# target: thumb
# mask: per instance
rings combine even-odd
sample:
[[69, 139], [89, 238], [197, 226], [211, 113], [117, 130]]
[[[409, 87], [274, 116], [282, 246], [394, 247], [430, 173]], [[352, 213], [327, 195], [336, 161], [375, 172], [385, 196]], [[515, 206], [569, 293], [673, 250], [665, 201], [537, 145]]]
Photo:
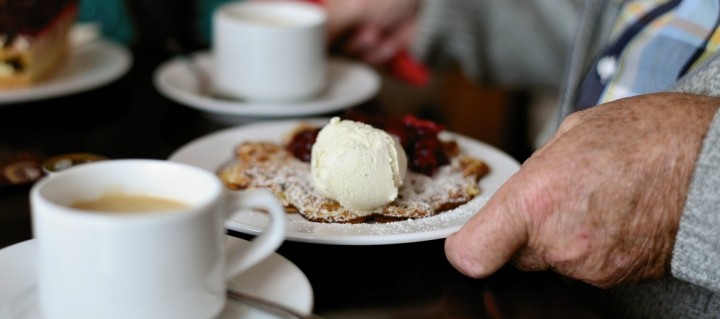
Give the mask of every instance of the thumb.
[[517, 205], [517, 201], [510, 199], [507, 182], [486, 204], [478, 213], [474, 216], [457, 232], [449, 236], [445, 242], [445, 253], [450, 263], [459, 271], [467, 276], [474, 278], [482, 278], [493, 274], [511, 259], [515, 253], [526, 245], [528, 241], [528, 220]]

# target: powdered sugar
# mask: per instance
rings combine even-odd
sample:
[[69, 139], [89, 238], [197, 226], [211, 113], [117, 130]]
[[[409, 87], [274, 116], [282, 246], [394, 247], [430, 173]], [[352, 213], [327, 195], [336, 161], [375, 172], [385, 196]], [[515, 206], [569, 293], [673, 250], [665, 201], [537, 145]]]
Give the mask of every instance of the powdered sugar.
[[295, 219], [291, 220], [289, 226], [292, 231], [307, 233], [340, 234], [345, 235], [362, 235], [385, 236], [401, 234], [422, 233], [459, 228], [483, 206], [488, 199], [484, 196], [479, 196], [471, 201], [454, 209], [432, 216], [423, 218], [384, 223], [337, 224], [312, 222], [302, 219]]
[[[411, 172], [406, 175], [404, 183], [397, 198], [391, 203], [372, 212], [357, 211], [340, 206], [337, 202], [320, 195], [314, 188], [311, 181], [309, 164], [296, 159], [279, 144], [264, 142], [246, 142], [239, 145], [237, 149], [238, 161], [218, 172], [222, 179], [232, 189], [259, 188], [268, 188], [281, 200], [284, 205], [298, 210], [302, 216], [311, 221], [333, 223], [351, 223], [423, 218], [445, 213], [449, 209], [456, 207], [473, 199], [480, 191], [477, 182], [477, 173], [468, 173], [470, 157], [457, 156], [452, 159], [451, 164], [440, 168], [433, 177]], [[473, 163], [482, 163], [477, 160]], [[478, 174], [483, 174], [481, 169]]]

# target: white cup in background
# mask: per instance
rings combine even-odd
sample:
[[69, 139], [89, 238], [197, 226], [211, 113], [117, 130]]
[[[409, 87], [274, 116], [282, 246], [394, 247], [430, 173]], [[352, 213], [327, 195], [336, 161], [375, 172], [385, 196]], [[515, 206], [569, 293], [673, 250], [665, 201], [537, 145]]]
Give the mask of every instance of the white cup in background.
[[214, 63], [213, 77], [215, 89], [223, 95], [254, 102], [298, 102], [310, 99], [322, 93], [326, 86], [327, 77], [326, 36], [326, 12], [321, 6], [297, 0], [245, 0], [232, 2], [219, 6], [213, 14], [213, 28], [212, 51]]
[[[263, 260], [274, 252], [284, 240], [286, 225], [285, 213], [280, 203], [271, 193], [260, 190], [248, 192], [229, 192], [213, 173], [189, 165], [157, 160], [110, 160], [77, 166], [46, 177], [35, 184], [31, 191], [31, 201], [33, 230], [38, 249], [38, 299], [44, 318], [124, 318], [174, 318], [212, 318], [221, 312], [225, 304], [227, 280]], [[264, 209], [270, 213], [271, 218], [266, 230], [242, 250], [226, 252], [224, 223], [229, 214], [250, 207]], [[109, 212], [115, 199], [122, 205], [133, 204], [141, 208], [120, 207], [121, 212]], [[150, 205], [166, 205], [147, 196], [167, 200], [180, 205], [157, 209]], [[87, 204], [101, 205], [90, 207], [81, 207]]]

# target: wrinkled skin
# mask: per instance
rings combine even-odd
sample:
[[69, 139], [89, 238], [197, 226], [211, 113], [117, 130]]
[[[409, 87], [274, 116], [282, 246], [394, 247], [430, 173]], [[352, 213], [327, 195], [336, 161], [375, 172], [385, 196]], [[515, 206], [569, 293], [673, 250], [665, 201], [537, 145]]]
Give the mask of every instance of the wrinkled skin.
[[564, 121], [555, 136], [523, 164], [520, 170], [503, 185], [480, 211], [461, 229], [446, 240], [445, 252], [452, 265], [467, 276], [478, 278], [489, 276], [509, 261], [521, 270], [553, 270], [560, 274], [600, 287], [606, 287], [660, 277], [668, 273], [673, 246], [694, 166], [710, 121], [720, 103], [720, 99], [679, 93], [659, 93], [623, 99], [573, 114]]

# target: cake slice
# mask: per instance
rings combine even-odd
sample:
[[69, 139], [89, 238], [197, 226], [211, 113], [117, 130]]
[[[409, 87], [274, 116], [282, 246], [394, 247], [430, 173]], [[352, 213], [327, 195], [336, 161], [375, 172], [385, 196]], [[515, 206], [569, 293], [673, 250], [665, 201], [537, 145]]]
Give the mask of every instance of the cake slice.
[[46, 79], [61, 67], [67, 58], [69, 49], [69, 33], [77, 15], [77, 0], [0, 0], [0, 89], [7, 89], [30, 86]]

